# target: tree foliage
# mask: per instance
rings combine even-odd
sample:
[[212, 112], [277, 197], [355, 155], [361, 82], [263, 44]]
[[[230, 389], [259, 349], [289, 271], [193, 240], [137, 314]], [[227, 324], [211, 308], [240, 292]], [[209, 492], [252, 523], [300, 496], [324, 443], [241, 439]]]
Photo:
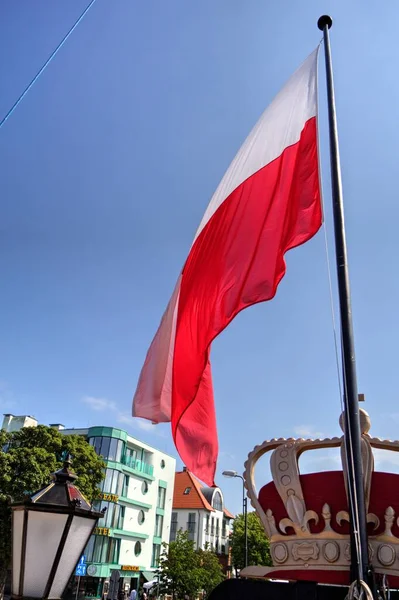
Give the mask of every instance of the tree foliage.
[[205, 593], [205, 597], [224, 579], [222, 568], [216, 555], [211, 550], [195, 550], [193, 541], [188, 539], [188, 532], [179, 531], [176, 536], [176, 540], [164, 545], [158, 572], [161, 593], [171, 595], [173, 600], [182, 600], [187, 596], [195, 598], [202, 589]]
[[98, 493], [98, 486], [104, 476], [105, 463], [95, 452], [94, 448], [81, 436], [73, 435], [63, 435], [55, 429], [43, 426], [23, 428], [19, 431], [10, 433], [0, 430], [0, 597], [1, 595], [1, 583], [4, 579], [11, 560], [11, 516], [10, 501], [21, 501], [28, 494], [36, 491], [45, 486], [51, 479], [52, 473], [61, 468], [66, 455], [70, 453], [73, 460], [73, 470], [78, 476], [76, 484], [89, 501], [93, 500]]
[[[255, 511], [248, 513], [248, 565], [256, 565], [271, 566], [272, 564], [270, 553], [270, 545], [258, 516]], [[235, 519], [233, 523], [233, 531], [231, 540], [232, 548], [232, 562], [235, 569], [239, 570], [244, 567], [245, 532], [244, 523], [244, 517], [241, 513]]]
[[205, 593], [206, 598], [210, 593], [224, 578], [221, 565], [215, 553], [209, 549], [203, 550], [199, 549], [197, 552], [201, 573], [201, 588]]

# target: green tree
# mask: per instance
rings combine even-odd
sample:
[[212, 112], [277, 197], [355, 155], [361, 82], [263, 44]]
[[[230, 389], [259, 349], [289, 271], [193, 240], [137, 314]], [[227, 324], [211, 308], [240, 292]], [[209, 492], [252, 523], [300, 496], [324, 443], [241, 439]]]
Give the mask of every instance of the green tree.
[[205, 593], [206, 598], [216, 586], [223, 581], [224, 577], [222, 570], [222, 567], [215, 553], [208, 549], [204, 550], [199, 549], [197, 552], [200, 569], [200, 578], [201, 588]]
[[47, 484], [51, 479], [51, 474], [62, 467], [62, 461], [69, 452], [73, 459], [73, 470], [78, 476], [76, 484], [88, 500], [92, 501], [98, 493], [98, 486], [104, 476], [104, 470], [105, 464], [83, 437], [75, 435], [63, 435], [55, 429], [43, 426], [24, 428], [17, 432], [7, 433], [0, 430], [0, 598], [2, 598], [7, 571], [10, 567], [11, 555], [11, 516], [10, 501], [21, 501], [28, 494], [36, 491]]
[[170, 594], [173, 600], [183, 600], [187, 594], [191, 598], [196, 598], [202, 589], [207, 596], [217, 584], [223, 580], [222, 570], [216, 555], [209, 550], [195, 550], [193, 541], [189, 540], [187, 532], [179, 531], [176, 536], [176, 540], [164, 545], [159, 568], [157, 572], [160, 583], [160, 593], [165, 594]]
[[164, 543], [158, 573], [161, 593], [171, 595], [173, 600], [182, 600], [187, 593], [190, 597], [196, 595], [200, 589], [201, 584], [198, 560], [198, 556], [194, 548], [194, 542], [188, 539], [188, 532], [182, 532], [177, 532], [175, 541], [171, 541], [169, 545]]
[[[255, 511], [248, 513], [248, 565], [256, 565], [271, 566], [272, 564], [270, 553], [270, 545], [258, 516]], [[244, 566], [244, 544], [245, 540], [244, 517], [241, 513], [235, 519], [233, 523], [233, 531], [231, 540], [232, 548], [232, 561], [235, 569], [242, 569]]]

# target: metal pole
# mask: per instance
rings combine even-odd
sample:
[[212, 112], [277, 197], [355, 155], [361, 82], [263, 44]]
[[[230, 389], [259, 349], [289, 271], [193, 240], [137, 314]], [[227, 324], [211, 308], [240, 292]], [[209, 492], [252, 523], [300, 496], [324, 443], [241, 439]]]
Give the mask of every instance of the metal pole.
[[247, 499], [245, 496], [245, 487], [244, 490], [244, 498], [243, 502], [244, 510], [244, 520], [245, 540], [245, 557], [244, 566], [247, 567], [248, 565], [248, 523], [247, 519], [248, 515], [247, 510]]
[[345, 232], [342, 187], [334, 90], [330, 43], [329, 38], [329, 30], [332, 25], [332, 18], [324, 14], [318, 21], [318, 27], [323, 33], [324, 39], [328, 105], [330, 147], [331, 177], [337, 273], [339, 296], [344, 386], [344, 402], [347, 425], [344, 432], [348, 473], [348, 484], [352, 539], [351, 549], [352, 553], [352, 575], [353, 579], [368, 581], [369, 570], [365, 499], [362, 468], [360, 423], [352, 315], [347, 255]]
[[243, 476], [236, 474], [235, 477], [241, 478], [243, 485], [243, 505], [244, 527], [244, 568], [248, 566], [248, 536], [247, 503], [247, 498], [245, 492], [245, 482]]
[[78, 599], [79, 590], [81, 577], [79, 575], [78, 580], [78, 582], [77, 587], [75, 599], [76, 600]]

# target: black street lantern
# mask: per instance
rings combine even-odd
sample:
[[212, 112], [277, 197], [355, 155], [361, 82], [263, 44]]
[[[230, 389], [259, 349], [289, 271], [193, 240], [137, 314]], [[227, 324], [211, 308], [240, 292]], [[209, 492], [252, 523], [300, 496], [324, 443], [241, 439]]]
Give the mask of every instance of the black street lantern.
[[26, 501], [12, 505], [12, 598], [60, 599], [73, 572], [102, 513], [93, 510], [90, 504], [73, 484], [77, 477], [70, 469], [71, 463], [68, 456], [62, 469], [55, 473], [53, 482], [31, 496]]

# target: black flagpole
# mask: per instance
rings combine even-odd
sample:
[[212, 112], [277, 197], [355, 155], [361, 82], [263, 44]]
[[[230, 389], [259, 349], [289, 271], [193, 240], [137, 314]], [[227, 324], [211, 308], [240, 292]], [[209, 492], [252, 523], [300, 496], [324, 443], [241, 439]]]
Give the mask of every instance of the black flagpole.
[[324, 39], [328, 105], [330, 150], [332, 194], [335, 238], [336, 260], [339, 295], [342, 347], [344, 403], [346, 416], [345, 443], [348, 472], [348, 485], [352, 540], [351, 546], [352, 568], [352, 579], [368, 582], [369, 576], [368, 541], [367, 537], [365, 499], [362, 468], [361, 439], [354, 340], [345, 231], [342, 187], [333, 76], [329, 35], [329, 30], [332, 25], [332, 18], [324, 14], [318, 21], [318, 27], [323, 33]]

